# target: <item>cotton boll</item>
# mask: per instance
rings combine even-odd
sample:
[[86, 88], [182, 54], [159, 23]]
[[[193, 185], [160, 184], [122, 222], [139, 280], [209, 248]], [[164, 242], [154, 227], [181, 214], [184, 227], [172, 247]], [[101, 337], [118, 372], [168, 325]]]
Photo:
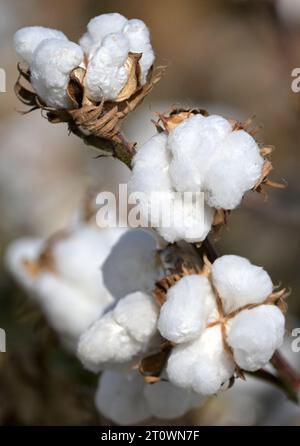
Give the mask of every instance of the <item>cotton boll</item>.
[[47, 28], [39, 26], [31, 26], [22, 28], [17, 31], [14, 36], [14, 43], [15, 49], [18, 55], [29, 65], [31, 64], [34, 51], [43, 40], [48, 39], [59, 39], [64, 41], [68, 41], [68, 40], [64, 33], [55, 29]]
[[225, 138], [219, 152], [219, 159], [212, 163], [210, 168], [207, 172], [204, 186], [206, 193], [206, 200], [209, 205], [213, 207], [227, 209], [233, 209], [238, 206], [245, 192], [253, 188], [261, 175], [264, 160], [259, 151], [259, 147], [253, 137], [243, 130], [233, 132]]
[[80, 65], [83, 60], [83, 52], [80, 46], [72, 42], [55, 39], [46, 39], [39, 44], [34, 53], [30, 67], [31, 77], [31, 83], [38, 96], [49, 106], [60, 109], [67, 108], [71, 106], [67, 93], [67, 88], [69, 81], [69, 76], [71, 71]]
[[67, 338], [72, 344], [74, 350], [79, 338], [79, 337], [88, 327], [92, 323], [100, 316], [103, 310], [99, 304], [91, 302], [75, 288], [65, 283], [59, 278], [48, 273], [45, 273], [38, 277], [34, 290], [36, 295], [37, 300], [51, 326], [58, 332], [62, 339]]
[[85, 78], [85, 85], [87, 89], [87, 93], [90, 98], [95, 101], [100, 101], [103, 97], [107, 100], [112, 100], [116, 99], [128, 80], [128, 71], [124, 65], [128, 55], [129, 47], [129, 43], [126, 37], [120, 33], [113, 34], [106, 36], [101, 45], [93, 54], [89, 62]]
[[113, 311], [114, 318], [118, 324], [126, 329], [130, 336], [142, 344], [146, 345], [156, 332], [156, 325], [158, 314], [158, 308], [154, 301], [153, 297], [141, 292], [135, 292], [127, 296], [119, 301]]
[[210, 283], [206, 277], [197, 275], [191, 275], [184, 277], [168, 290], [166, 302], [162, 305], [158, 322], [158, 328], [163, 337], [175, 343], [180, 343], [192, 340], [199, 336], [205, 327], [206, 321], [215, 304], [214, 298], [212, 294]]
[[134, 53], [142, 53], [142, 56], [139, 62], [141, 70], [141, 84], [144, 85], [145, 84], [147, 75], [149, 70], [153, 64], [155, 57], [150, 42], [150, 35], [149, 30], [143, 21], [136, 19], [132, 19], [127, 22], [124, 27], [123, 30], [124, 35], [128, 38], [130, 46], [130, 51]]
[[112, 312], [110, 311], [93, 324], [81, 337], [79, 342], [77, 354], [84, 366], [89, 370], [97, 372], [103, 369], [107, 364], [124, 363], [129, 361], [141, 351], [141, 344], [132, 338], [126, 329], [116, 322]]
[[273, 355], [275, 351], [283, 343], [284, 329], [284, 317], [280, 310], [275, 305], [262, 305], [252, 309], [244, 310], [234, 317], [229, 326], [227, 340], [229, 345], [232, 347], [236, 363], [244, 370], [253, 371], [257, 370], [266, 365]]
[[224, 348], [220, 325], [206, 329], [200, 337], [188, 344], [183, 344], [174, 348], [169, 358], [167, 366], [167, 373], [172, 383], [188, 389], [192, 389], [196, 392], [203, 395], [211, 395], [217, 393], [220, 389], [223, 383], [230, 379], [234, 372], [235, 364], [227, 352]]
[[272, 282], [267, 272], [261, 267], [253, 265], [246, 259], [242, 257], [233, 255], [226, 255], [217, 259], [212, 266], [212, 280], [221, 298], [224, 310], [227, 314], [237, 309], [249, 304], [262, 303], [272, 292], [273, 287]]
[[151, 292], [154, 287], [155, 282], [158, 278], [158, 267], [156, 257], [156, 241], [152, 234], [149, 233], [139, 228], [126, 230], [116, 242], [112, 248], [101, 268], [105, 286], [116, 299], [123, 297], [127, 294], [137, 291]]
[[188, 410], [192, 409], [195, 405], [200, 406], [203, 400], [198, 394], [196, 398], [194, 394], [165, 381], [160, 381], [152, 385], [145, 385], [144, 390], [144, 394], [148, 405], [153, 416], [163, 419], [171, 419], [183, 416]]
[[41, 239], [25, 237], [12, 242], [9, 246], [5, 254], [5, 263], [8, 269], [13, 275], [17, 281], [29, 291], [32, 291], [34, 284], [34, 278], [29, 274], [24, 266], [24, 261], [29, 260], [35, 260], [39, 254], [41, 248], [43, 243]]
[[145, 398], [143, 394], [144, 384], [143, 378], [136, 372], [126, 374], [124, 373], [110, 370], [106, 370], [100, 378], [95, 400], [97, 409], [105, 416], [114, 422], [121, 425], [136, 424], [143, 421], [151, 416], [151, 413]]

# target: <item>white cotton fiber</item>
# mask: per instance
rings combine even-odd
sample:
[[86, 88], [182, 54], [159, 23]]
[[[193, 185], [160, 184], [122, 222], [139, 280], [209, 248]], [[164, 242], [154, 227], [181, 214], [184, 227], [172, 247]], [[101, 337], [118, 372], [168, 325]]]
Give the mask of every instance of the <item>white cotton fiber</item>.
[[153, 416], [163, 419], [174, 419], [182, 416], [189, 410], [195, 407], [200, 407], [204, 400], [200, 396], [179, 387], [174, 386], [172, 383], [164, 381], [160, 381], [152, 385], [146, 384], [144, 388], [144, 395], [151, 412]]
[[253, 371], [257, 370], [266, 365], [273, 355], [275, 351], [283, 343], [284, 329], [284, 317], [281, 311], [275, 305], [262, 305], [249, 310], [244, 310], [233, 318], [230, 322], [228, 333], [228, 343], [233, 349], [235, 361], [243, 370]]
[[155, 57], [150, 41], [150, 34], [149, 30], [143, 21], [136, 19], [130, 19], [125, 25], [123, 31], [124, 35], [128, 38], [130, 47], [130, 52], [137, 53], [142, 53], [142, 56], [139, 62], [141, 70], [141, 84], [144, 85], [146, 81], [147, 74], [154, 62]]
[[170, 172], [172, 179], [174, 185], [178, 191], [198, 191], [202, 186], [205, 179], [206, 172], [216, 156], [221, 142], [230, 131], [231, 127], [228, 121], [220, 116], [214, 115], [207, 117], [198, 114], [187, 119], [177, 126], [170, 133], [168, 140], [168, 147], [174, 157], [170, 166]]
[[114, 245], [101, 267], [103, 281], [108, 291], [117, 299], [136, 291], [151, 292], [158, 277], [159, 269], [158, 269], [156, 253], [156, 241], [152, 234], [140, 228], [135, 229], [126, 229], [119, 239]]
[[143, 394], [144, 384], [142, 376], [135, 371], [127, 373], [109, 370], [105, 370], [100, 378], [95, 399], [97, 409], [106, 417], [110, 419], [117, 424], [124, 425], [136, 424], [145, 420], [151, 416], [150, 409]]
[[181, 344], [173, 349], [169, 358], [167, 366], [167, 373], [170, 380], [173, 384], [183, 387], [187, 389], [192, 389], [196, 392], [203, 395], [211, 395], [217, 393], [220, 389], [223, 383], [227, 381], [233, 374], [235, 366], [233, 361], [224, 348], [220, 325], [206, 329], [198, 339], [187, 344]]
[[35, 91], [45, 104], [52, 107], [60, 109], [69, 108], [71, 104], [67, 94], [67, 88], [71, 71], [80, 65], [83, 60], [83, 52], [80, 46], [72, 42], [51, 38], [42, 41], [35, 50], [30, 67], [31, 76], [30, 80]]
[[113, 316], [113, 313], [110, 311], [93, 324], [81, 337], [78, 346], [77, 355], [86, 368], [94, 372], [98, 372], [108, 365], [118, 363], [125, 363], [129, 361], [141, 351], [141, 344], [129, 335], [128, 331], [124, 327], [117, 323]]
[[114, 318], [118, 324], [125, 328], [130, 335], [137, 341], [143, 344], [146, 344], [156, 332], [156, 325], [158, 314], [158, 307], [154, 301], [153, 297], [141, 292], [135, 292], [127, 296], [119, 301], [113, 311]]
[[224, 310], [228, 313], [249, 304], [262, 303], [272, 292], [273, 286], [270, 277], [266, 271], [261, 267], [253, 265], [246, 259], [242, 257], [233, 255], [226, 255], [217, 259], [212, 266], [212, 280], [221, 298]]
[[85, 85], [87, 89], [87, 93], [90, 98], [95, 101], [100, 101], [103, 97], [107, 100], [112, 100], [116, 99], [128, 80], [128, 73], [126, 68], [124, 65], [128, 55], [129, 47], [128, 39], [121, 33], [113, 33], [104, 38], [101, 46], [95, 51], [89, 62], [85, 78]]
[[109, 304], [113, 301], [113, 297], [103, 282], [103, 277], [101, 271], [102, 264], [110, 253], [113, 246], [120, 239], [126, 230], [117, 228], [100, 230], [96, 227], [85, 225], [73, 229], [69, 235], [65, 238], [56, 242], [53, 247], [53, 254], [58, 272], [64, 278], [66, 282], [71, 284], [86, 295], [86, 298], [98, 303]]
[[64, 282], [61, 278], [46, 272], [41, 274], [37, 279], [35, 285], [35, 290], [36, 298], [45, 316], [49, 323], [61, 337], [64, 342], [65, 338], [70, 346], [75, 349], [80, 336], [101, 314], [104, 308], [98, 303], [92, 302], [84, 295], [80, 291]]
[[213, 207], [227, 209], [233, 209], [238, 206], [245, 192], [254, 187], [261, 175], [264, 160], [260, 154], [259, 148], [253, 137], [243, 130], [239, 130], [230, 133], [224, 140], [219, 149], [219, 157], [210, 167], [206, 174], [204, 188], [206, 192], [206, 200], [209, 205]]
[[29, 65], [31, 64], [34, 51], [41, 42], [46, 39], [59, 39], [64, 41], [68, 41], [68, 40], [64, 33], [55, 29], [47, 28], [39, 26], [30, 26], [19, 29], [14, 36], [14, 43], [15, 49], [18, 55]]
[[118, 13], [110, 13], [106, 14], [103, 14], [95, 17], [90, 20], [87, 26], [87, 31], [81, 38], [79, 42], [82, 47], [87, 55], [93, 52], [97, 47], [99, 48], [103, 40], [108, 34], [121, 32], [123, 28], [127, 21], [125, 17]]
[[[144, 193], [139, 198], [140, 205], [139, 208], [143, 218], [151, 227], [156, 227], [161, 236], [170, 243], [183, 239], [190, 242], [201, 241], [205, 238], [211, 228], [213, 217], [213, 210], [203, 205], [203, 201], [200, 196], [185, 197], [174, 190], [169, 173], [170, 153], [167, 147], [167, 135], [163, 132], [151, 138], [145, 145], [140, 148], [134, 158], [132, 174], [129, 184], [129, 193]], [[199, 206], [195, 206], [195, 199], [197, 198]]]
[[211, 289], [210, 283], [206, 277], [197, 275], [192, 275], [184, 277], [168, 290], [166, 302], [162, 305], [158, 322], [158, 329], [163, 337], [175, 343], [180, 343], [189, 341], [194, 339], [200, 335], [206, 326], [206, 322], [215, 305], [215, 301]]

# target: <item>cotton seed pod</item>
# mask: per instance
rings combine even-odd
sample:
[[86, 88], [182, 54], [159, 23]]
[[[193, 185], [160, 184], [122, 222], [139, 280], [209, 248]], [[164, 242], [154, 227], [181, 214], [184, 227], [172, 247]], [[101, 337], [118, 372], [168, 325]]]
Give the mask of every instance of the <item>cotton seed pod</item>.
[[[274, 292], [271, 280], [266, 272], [261, 268], [253, 265], [246, 259], [236, 256], [222, 256], [211, 265], [205, 257], [203, 270], [196, 275], [187, 275], [177, 279], [167, 287], [166, 299], [162, 305], [158, 323], [158, 328], [163, 337], [173, 342], [169, 347], [166, 372], [170, 381], [177, 386], [194, 391], [203, 395], [210, 395], [218, 392], [234, 379], [234, 374], [243, 377], [243, 371], [256, 371], [266, 365], [282, 342], [284, 334], [284, 317], [282, 313], [282, 301], [286, 296], [285, 290]], [[153, 373], [161, 377], [162, 371]]]
[[[24, 28], [16, 33], [15, 42], [17, 52], [30, 63], [29, 69], [19, 67], [20, 76], [15, 86], [15, 91], [19, 99], [32, 109], [40, 108], [45, 110], [48, 120], [53, 123], [66, 122], [70, 131], [83, 139], [88, 144], [98, 148], [104, 154], [114, 155], [129, 165], [134, 151], [134, 144], [125, 143], [120, 133], [121, 124], [128, 114], [138, 106], [162, 76], [164, 69], [152, 70], [154, 59], [148, 28], [142, 21], [136, 19], [128, 20], [118, 13], [100, 15], [89, 22], [87, 31], [80, 40], [81, 47], [68, 41], [64, 35], [58, 31], [39, 27]], [[37, 61], [35, 53], [39, 46], [49, 38], [61, 41], [61, 55], [66, 51], [65, 46], [71, 51], [71, 45], [74, 57], [71, 66], [66, 62], [71, 60], [71, 53], [66, 59], [58, 55], [58, 48], [50, 55], [47, 45], [40, 48]], [[24, 79], [34, 88], [33, 92], [23, 85]], [[75, 48], [78, 54], [75, 58]]]

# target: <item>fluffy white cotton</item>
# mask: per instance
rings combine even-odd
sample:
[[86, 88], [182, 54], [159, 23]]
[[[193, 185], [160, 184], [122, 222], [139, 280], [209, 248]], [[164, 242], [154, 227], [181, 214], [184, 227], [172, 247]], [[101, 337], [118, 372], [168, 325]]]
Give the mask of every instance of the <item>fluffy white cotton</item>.
[[103, 316], [97, 321], [81, 336], [78, 348], [78, 356], [87, 369], [94, 371], [99, 371], [105, 366], [113, 364], [129, 362], [136, 356], [147, 349], [149, 343], [156, 332], [156, 325], [158, 309], [150, 296], [137, 292], [127, 296], [119, 301], [114, 308]]
[[189, 343], [176, 346], [172, 351], [167, 364], [167, 373], [170, 381], [174, 384], [187, 389], [191, 389], [200, 394], [205, 395], [211, 395], [216, 393], [221, 389], [222, 384], [229, 380], [233, 374], [235, 366], [233, 361], [230, 356], [224, 348], [220, 325], [206, 329], [198, 339]]
[[152, 385], [146, 384], [144, 387], [144, 395], [151, 412], [153, 416], [163, 419], [174, 419], [182, 416], [189, 410], [195, 407], [200, 407], [204, 400], [202, 397], [186, 390], [175, 386], [172, 383], [164, 381], [160, 381]]
[[93, 372], [98, 372], [109, 365], [119, 363], [126, 363], [138, 354], [142, 349], [142, 345], [132, 337], [124, 327], [117, 323], [111, 310], [94, 323], [80, 338], [78, 346], [77, 354], [84, 367]]
[[230, 324], [228, 334], [228, 344], [232, 347], [236, 363], [244, 370], [253, 371], [257, 370], [266, 365], [273, 355], [275, 351], [283, 343], [284, 329], [284, 317], [281, 311], [275, 305], [262, 305], [249, 310], [244, 310], [234, 317]]
[[121, 32], [123, 28], [127, 21], [125, 17], [118, 13], [109, 13], [107, 14], [103, 14], [95, 17], [90, 20], [87, 26], [87, 31], [81, 38], [79, 42], [83, 49], [86, 54], [88, 55], [101, 45], [103, 40], [108, 34]]
[[167, 133], [160, 133], [151, 138], [146, 144], [139, 149], [133, 160], [133, 168], [129, 186], [130, 193], [135, 194], [139, 202], [138, 208], [144, 220], [150, 225], [157, 228], [158, 231], [163, 238], [171, 243], [182, 239], [189, 241], [200, 241], [204, 239], [211, 228], [213, 217], [213, 210], [203, 205], [203, 200], [199, 196], [199, 206], [195, 206], [193, 199], [197, 197], [185, 197], [174, 189], [169, 172], [169, 167], [171, 158], [167, 146]]
[[67, 108], [71, 106], [67, 93], [67, 88], [69, 81], [70, 72], [81, 64], [83, 60], [83, 52], [80, 46], [72, 42], [60, 39], [51, 38], [42, 41], [38, 46], [33, 54], [32, 61], [30, 65], [31, 79], [32, 86], [38, 95], [46, 105], [59, 109]]
[[153, 235], [139, 228], [126, 230], [116, 242], [112, 248], [110, 253], [102, 265], [101, 269], [105, 286], [116, 299], [123, 297], [127, 294], [137, 291], [152, 292], [155, 283], [158, 279], [159, 271], [156, 255], [157, 243]]
[[158, 314], [158, 308], [154, 301], [153, 297], [141, 292], [135, 292], [120, 300], [113, 311], [115, 321], [127, 330], [127, 331], [134, 339], [143, 344], [147, 343], [150, 338], [155, 334]]
[[37, 300], [50, 325], [60, 334], [64, 344], [72, 350], [76, 350], [77, 342], [81, 334], [88, 328], [92, 321], [99, 317], [103, 310], [102, 305], [98, 302], [89, 300], [88, 297], [83, 296], [81, 292], [74, 287], [66, 283], [61, 279], [48, 273], [42, 273], [35, 282], [35, 291]]
[[101, 269], [102, 265], [106, 261], [114, 246], [120, 239], [125, 234], [126, 230], [121, 228], [107, 229], [100, 230], [95, 227], [87, 225], [83, 225], [73, 229], [70, 235], [63, 238], [58, 242], [53, 244], [53, 253], [58, 273], [63, 277], [66, 282], [70, 284], [83, 293], [92, 301], [101, 301], [105, 305], [110, 304], [113, 300], [113, 295], [106, 287]]
[[105, 370], [100, 379], [95, 400], [97, 409], [105, 416], [120, 425], [136, 424], [146, 420], [151, 417], [163, 419], [174, 419], [182, 416], [189, 410], [196, 407], [200, 407], [203, 402], [203, 398], [193, 392], [189, 392], [175, 386], [169, 382], [161, 381], [151, 385], [145, 383], [142, 376], [136, 371], [124, 372], [119, 371]]
[[139, 63], [141, 70], [141, 84], [144, 85], [146, 81], [147, 75], [149, 70], [154, 63], [155, 57], [150, 41], [150, 34], [149, 30], [143, 21], [136, 19], [130, 19], [125, 25], [123, 30], [123, 34], [128, 38], [130, 47], [130, 51], [134, 53], [143, 53]]
[[212, 266], [212, 279], [221, 299], [225, 313], [229, 313], [245, 305], [261, 303], [272, 293], [273, 286], [269, 275], [263, 268], [251, 264], [248, 259], [239, 256], [231, 255], [226, 255], [217, 259]]
[[79, 42], [85, 53], [88, 57], [88, 63], [85, 83], [89, 97], [95, 101], [101, 101], [103, 98], [107, 100], [115, 100], [127, 83], [129, 72], [126, 63], [129, 53], [140, 53], [141, 57], [139, 62], [140, 68], [140, 81], [143, 86], [146, 81], [148, 73], [154, 61], [154, 54], [151, 46], [149, 30], [143, 21], [136, 19], [128, 20], [123, 16], [117, 13], [99, 15], [89, 22], [87, 31], [82, 37]]
[[206, 200], [209, 205], [213, 207], [227, 209], [233, 209], [238, 206], [245, 192], [253, 188], [261, 175], [264, 160], [260, 154], [258, 145], [251, 135], [243, 130], [239, 130], [230, 133], [223, 141], [219, 149], [218, 158], [210, 167], [206, 174], [204, 187], [206, 194]]
[[136, 424], [143, 421], [151, 416], [150, 409], [143, 394], [144, 384], [143, 377], [136, 372], [127, 373], [109, 370], [106, 370], [102, 375], [100, 379], [95, 399], [97, 409], [106, 417], [118, 424], [123, 425]]
[[216, 307], [215, 299], [212, 293], [211, 287], [207, 278], [203, 276], [192, 275], [184, 277], [168, 290], [166, 302], [162, 305], [158, 322], [158, 328], [163, 337], [175, 343], [180, 343], [189, 341], [194, 339], [200, 335], [206, 326], [207, 320]]
[[90, 98], [95, 101], [100, 101], [103, 97], [108, 100], [112, 100], [116, 99], [118, 95], [126, 84], [128, 77], [128, 72], [124, 64], [127, 58], [129, 50], [129, 43], [127, 38], [121, 33], [114, 33], [105, 37], [101, 46], [94, 53], [89, 62], [85, 78], [85, 85], [87, 89], [87, 93]]
[[[245, 192], [253, 188], [261, 175], [264, 160], [254, 139], [245, 130], [233, 131], [229, 121], [220, 116], [214, 115], [206, 117], [199, 114], [190, 117], [182, 122], [167, 134], [163, 132], [151, 138], [137, 153], [134, 158], [130, 186], [131, 192], [143, 192], [147, 196], [141, 200], [140, 211], [144, 219], [152, 221], [152, 216], [153, 210], [158, 211], [159, 207], [164, 210], [164, 214], [160, 212], [161, 219], [172, 204], [171, 216], [171, 224], [164, 226], [158, 218], [154, 219], [154, 226], [158, 226], [158, 232], [170, 243], [181, 239], [191, 242], [202, 241], [207, 235], [212, 225], [215, 208], [232, 209], [238, 206]], [[195, 205], [196, 197], [199, 201], [199, 209]]]
[[220, 116], [214, 115], [206, 117], [202, 115], [198, 114], [187, 119], [173, 129], [170, 133], [168, 139], [168, 148], [172, 155], [172, 160], [170, 166], [170, 172], [174, 186], [179, 191], [195, 191], [202, 190], [205, 180], [205, 175], [210, 166], [218, 154], [220, 145], [224, 139], [231, 131], [231, 127], [228, 121]]
[[43, 40], [50, 39], [59, 39], [64, 41], [68, 40], [64, 33], [55, 29], [47, 28], [39, 26], [30, 26], [19, 29], [14, 36], [14, 43], [15, 49], [18, 55], [29, 65], [31, 64], [34, 51]]
[[[9, 248], [6, 255], [6, 264], [18, 281], [38, 303], [52, 327], [58, 332], [63, 342], [74, 350], [80, 336], [95, 321], [118, 299], [135, 291], [151, 291], [160, 271], [156, 264], [156, 240], [146, 231], [123, 228], [109, 228], [100, 230], [95, 226], [77, 223], [67, 231], [53, 237], [50, 243], [40, 239], [27, 238], [16, 241]], [[135, 345], [135, 341], [125, 333], [123, 341], [133, 345], [133, 354], [142, 348], [141, 344], [151, 335], [156, 324], [157, 310], [148, 295], [136, 293], [135, 315], [143, 318], [147, 312], [149, 318], [142, 329], [138, 332], [138, 318], [131, 323], [136, 329], [136, 338], [141, 342]], [[45, 245], [50, 256], [51, 270], [45, 264], [42, 269], [38, 268], [40, 254], [44, 252]], [[127, 326], [122, 314], [122, 307], [116, 313], [130, 333], [134, 332], [129, 318]], [[26, 267], [25, 261], [37, 264], [36, 272], [33, 276]], [[128, 313], [132, 312], [128, 305]], [[126, 301], [122, 306], [126, 307]]]

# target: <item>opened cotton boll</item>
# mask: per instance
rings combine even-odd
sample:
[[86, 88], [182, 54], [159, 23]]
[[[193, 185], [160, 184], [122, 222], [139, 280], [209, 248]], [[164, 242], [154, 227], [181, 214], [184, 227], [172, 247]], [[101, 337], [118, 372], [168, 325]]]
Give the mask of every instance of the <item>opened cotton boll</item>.
[[[252, 136], [244, 130], [237, 129], [226, 119], [217, 115], [207, 116], [180, 111], [167, 117], [161, 117], [165, 130], [154, 136], [138, 150], [133, 160], [133, 169], [129, 185], [131, 192], [143, 192], [146, 197], [141, 206], [141, 213], [147, 222], [152, 218], [148, 215], [157, 212], [158, 207], [170, 210], [172, 218], [169, 225], [156, 224], [158, 232], [169, 242], [184, 240], [191, 242], [203, 241], [214, 224], [215, 209], [231, 210], [239, 205], [245, 192], [257, 186], [264, 176], [263, 169], [265, 161], [260, 152], [260, 148]], [[179, 201], [183, 202], [183, 206], [178, 206]], [[159, 216], [163, 219], [163, 214], [161, 210]], [[189, 204], [187, 193], [191, 196]], [[156, 200], [151, 198], [156, 193]]]
[[283, 341], [285, 320], [282, 310], [282, 300], [286, 297], [285, 290], [274, 291], [270, 277], [262, 268], [251, 264], [247, 259], [232, 255], [219, 257], [212, 265], [206, 263], [202, 273], [184, 276], [168, 289], [165, 301], [161, 307], [158, 323], [158, 329], [164, 338], [170, 340], [173, 344], [167, 363], [166, 372], [171, 383], [188, 390], [192, 390], [202, 395], [211, 395], [219, 392], [234, 375], [235, 370], [255, 371], [265, 366], [270, 360]]
[[[156, 263], [156, 241], [151, 235], [143, 231], [121, 228], [100, 229], [84, 222], [77, 222], [65, 231], [56, 234], [47, 240], [39, 239], [26, 239], [18, 240], [9, 247], [6, 258], [8, 267], [20, 284], [37, 302], [51, 325], [61, 337], [64, 343], [72, 346], [72, 351], [76, 346], [80, 335], [117, 299], [134, 291], [150, 291], [153, 287], [159, 273], [159, 267]], [[149, 320], [145, 325], [146, 335], [150, 335], [156, 316], [154, 303], [146, 295], [144, 303]], [[143, 298], [137, 296], [137, 306], [143, 312]], [[138, 340], [143, 342], [143, 332], [137, 333]], [[122, 312], [117, 316], [123, 320]], [[137, 350], [142, 349], [138, 342]]]
[[147, 76], [154, 62], [155, 57], [150, 42], [150, 34], [146, 25], [140, 20], [136, 19], [128, 20], [119, 14], [114, 13], [112, 14], [103, 14], [91, 20], [88, 25], [88, 31], [84, 34], [80, 40], [80, 44], [87, 55], [88, 59], [87, 71], [84, 82], [87, 90], [87, 94], [90, 99], [97, 102], [103, 100], [121, 101], [130, 97], [138, 87], [144, 85], [147, 80]]

